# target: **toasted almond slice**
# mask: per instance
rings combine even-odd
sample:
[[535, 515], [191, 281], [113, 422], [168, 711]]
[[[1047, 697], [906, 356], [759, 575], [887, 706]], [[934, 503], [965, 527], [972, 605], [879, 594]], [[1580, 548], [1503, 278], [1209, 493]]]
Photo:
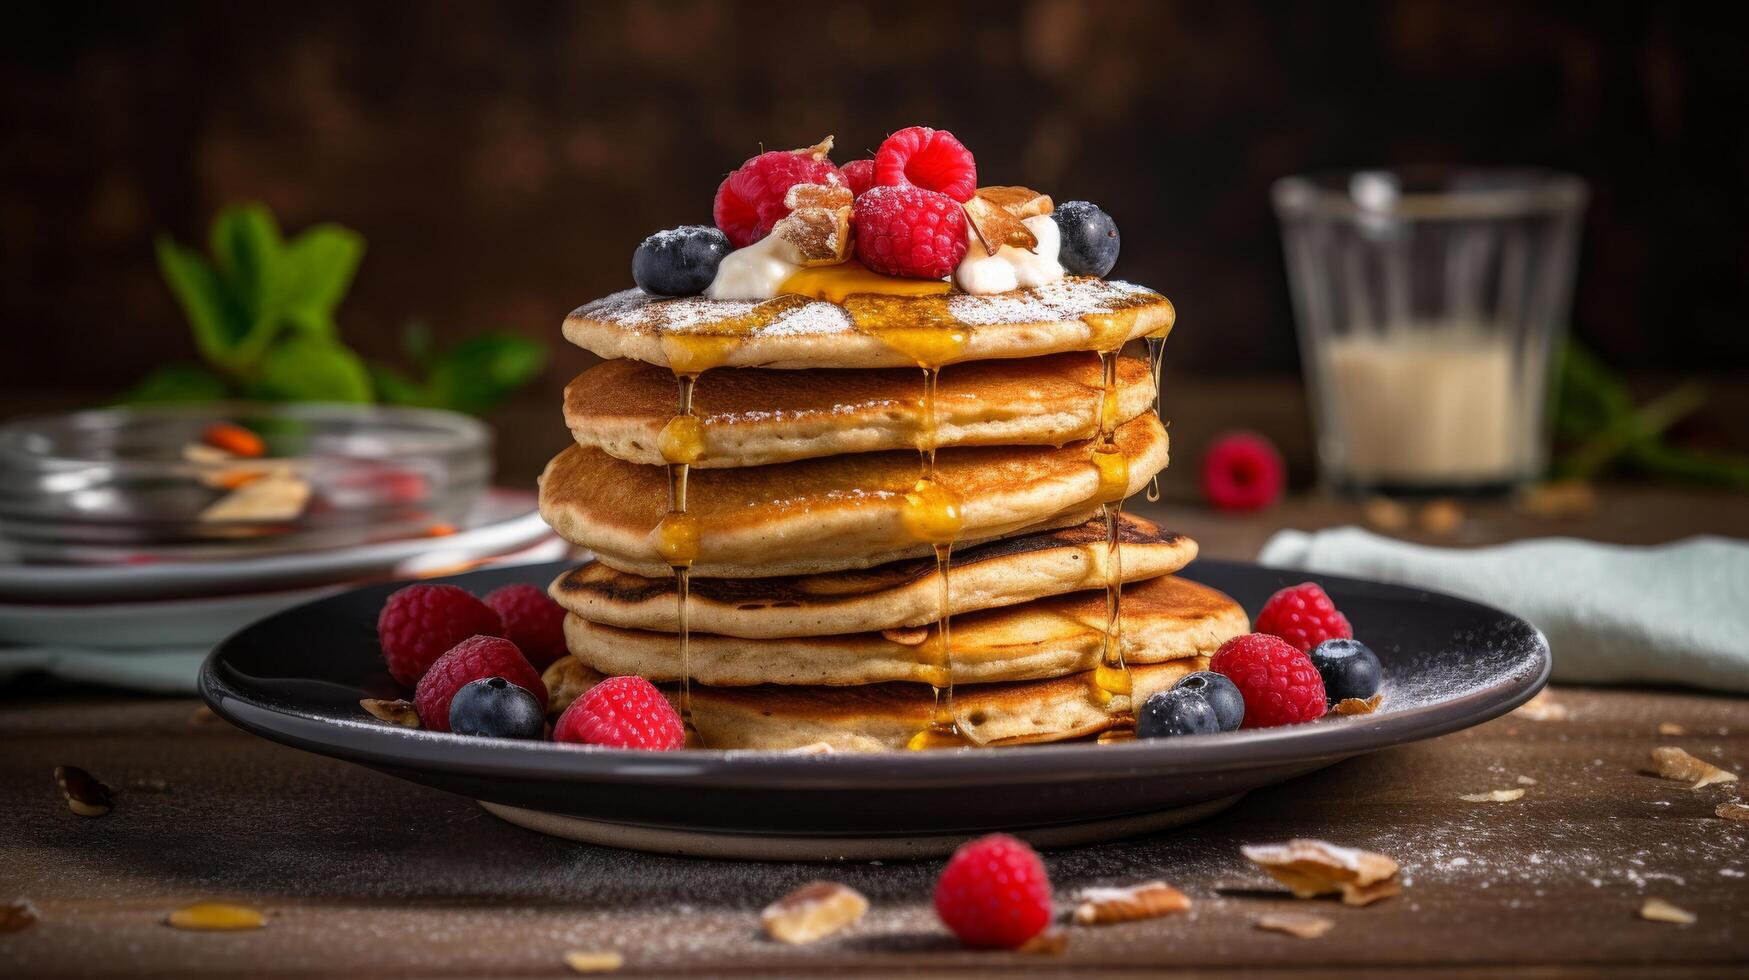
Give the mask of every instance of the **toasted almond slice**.
[[40, 920], [40, 913], [34, 904], [27, 899], [20, 898], [0, 906], [0, 934], [18, 932], [30, 928]]
[[858, 922], [868, 909], [868, 900], [854, 889], [837, 882], [817, 881], [801, 887], [767, 906], [761, 913], [761, 922], [768, 935], [781, 942], [792, 945], [811, 943], [836, 933]]
[[1070, 938], [1068, 931], [1060, 928], [1047, 928], [1021, 945], [1017, 951], [1023, 954], [1034, 955], [1056, 956], [1064, 954], [1069, 946]]
[[1030, 251], [1035, 250], [1038, 244], [1036, 236], [1024, 223], [1021, 218], [984, 198], [975, 196], [963, 204], [966, 216], [987, 255], [994, 255], [1005, 245]]
[[1318, 916], [1294, 913], [1270, 913], [1258, 917], [1254, 922], [1256, 929], [1279, 932], [1302, 939], [1312, 939], [1320, 937], [1329, 931], [1335, 924], [1333, 920]]
[[1537, 780], [1527, 775], [1520, 775], [1515, 778], [1517, 783], [1524, 786], [1532, 786], [1537, 785]]
[[1720, 803], [1715, 809], [1715, 815], [1723, 819], [1740, 822], [1749, 821], [1749, 804], [1738, 802]]
[[1656, 774], [1663, 778], [1680, 781], [1695, 780], [1690, 788], [1698, 789], [1711, 784], [1738, 781], [1738, 775], [1696, 757], [1678, 747], [1665, 746], [1652, 749], [1652, 758], [1657, 767]]
[[1161, 881], [1153, 881], [1134, 886], [1084, 889], [1080, 895], [1080, 902], [1073, 912], [1073, 921], [1079, 925], [1099, 925], [1153, 918], [1186, 911], [1191, 907], [1191, 901], [1185, 894]]
[[359, 701], [361, 708], [374, 717], [385, 722], [409, 728], [421, 728], [421, 723], [413, 703], [404, 699], [389, 699], [366, 698]]
[[1367, 699], [1351, 698], [1342, 699], [1332, 710], [1336, 715], [1344, 716], [1363, 715], [1373, 713], [1382, 702], [1382, 693], [1376, 693]]
[[1397, 861], [1381, 854], [1340, 846], [1316, 839], [1295, 839], [1279, 844], [1245, 845], [1241, 850], [1247, 858], [1262, 867], [1293, 890], [1296, 896], [1303, 898], [1339, 892], [1341, 884], [1362, 887], [1394, 877], [1398, 869]]
[[1395, 877], [1368, 885], [1349, 885], [1342, 887], [1341, 900], [1344, 905], [1355, 907], [1363, 907], [1386, 898], [1402, 894], [1402, 885]]
[[178, 929], [198, 931], [244, 931], [262, 928], [267, 923], [264, 914], [252, 907], [228, 903], [204, 902], [190, 905], [171, 912], [166, 919], [166, 924]]
[[816, 208], [832, 210], [853, 205], [854, 193], [846, 186], [839, 184], [795, 184], [785, 194], [785, 206], [791, 210], [806, 208]]
[[1051, 197], [1024, 186], [1012, 185], [992, 185], [978, 188], [974, 197], [986, 201], [1021, 219], [1051, 214], [1054, 208]]
[[563, 957], [564, 962], [574, 973], [587, 974], [613, 972], [619, 970], [624, 964], [623, 955], [616, 951], [589, 951], [575, 950], [566, 952]]
[[1466, 802], [1479, 803], [1491, 802], [1500, 803], [1515, 801], [1523, 797], [1526, 791], [1522, 788], [1515, 789], [1496, 790], [1484, 793], [1460, 795], [1460, 799]]
[[72, 812], [83, 817], [101, 817], [112, 810], [114, 799], [111, 788], [80, 767], [68, 765], [55, 767], [54, 778]]
[[1660, 898], [1653, 897], [1645, 899], [1639, 911], [1640, 918], [1653, 921], [1684, 925], [1692, 924], [1697, 921], [1696, 915]]
[[211, 523], [235, 521], [258, 522], [284, 521], [295, 518], [303, 512], [311, 496], [311, 486], [304, 480], [290, 473], [271, 473], [244, 484], [208, 506], [199, 513], [198, 520]]
[[1564, 705], [1556, 702], [1550, 689], [1545, 687], [1541, 692], [1513, 711], [1514, 714], [1536, 721], [1557, 721], [1568, 720], [1571, 716], [1570, 710]]

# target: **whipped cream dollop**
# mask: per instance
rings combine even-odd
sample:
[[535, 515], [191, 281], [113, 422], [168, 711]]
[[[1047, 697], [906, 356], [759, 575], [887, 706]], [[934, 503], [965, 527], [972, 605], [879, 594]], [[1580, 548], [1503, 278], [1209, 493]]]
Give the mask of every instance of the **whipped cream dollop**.
[[1064, 271], [1058, 260], [1060, 245], [1059, 229], [1051, 215], [1041, 215], [1024, 219], [1023, 223], [1036, 237], [1038, 244], [1033, 251], [1006, 245], [1000, 247], [994, 256], [987, 254], [985, 247], [968, 224], [969, 247], [954, 273], [953, 280], [964, 293], [981, 295], [1005, 292], [1018, 288], [1040, 286], [1063, 278]]
[[761, 300], [775, 298], [781, 285], [803, 267], [796, 261], [793, 248], [778, 235], [770, 234], [753, 244], [731, 252], [721, 260], [715, 277], [704, 293], [708, 298], [722, 300]]

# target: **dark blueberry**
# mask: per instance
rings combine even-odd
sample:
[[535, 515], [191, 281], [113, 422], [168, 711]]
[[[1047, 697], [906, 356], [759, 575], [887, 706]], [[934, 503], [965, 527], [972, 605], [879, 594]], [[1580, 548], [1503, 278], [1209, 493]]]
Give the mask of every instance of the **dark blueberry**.
[[1137, 735], [1141, 738], [1154, 738], [1184, 735], [1214, 733], [1220, 731], [1218, 718], [1210, 702], [1195, 690], [1172, 689], [1156, 693], [1145, 701], [1137, 720]]
[[455, 693], [450, 706], [450, 729], [455, 734], [526, 739], [537, 739], [543, 737], [545, 721], [543, 709], [534, 694], [500, 677], [490, 677], [467, 683]]
[[633, 277], [638, 286], [651, 295], [674, 297], [701, 294], [713, 281], [722, 258], [732, 250], [727, 236], [715, 227], [692, 225], [662, 231], [648, 237], [635, 251], [632, 266]]
[[1352, 639], [1331, 639], [1318, 644], [1308, 655], [1323, 679], [1329, 705], [1348, 698], [1368, 699], [1379, 690], [1382, 678], [1382, 665], [1375, 653], [1363, 643]]
[[1114, 220], [1097, 206], [1087, 201], [1070, 201], [1057, 206], [1051, 213], [1060, 230], [1059, 262], [1068, 273], [1104, 277], [1116, 264], [1120, 247], [1120, 236]]
[[1243, 722], [1245, 706], [1242, 694], [1233, 682], [1226, 676], [1212, 671], [1197, 671], [1182, 678], [1174, 685], [1174, 689], [1194, 691], [1201, 694], [1215, 711], [1221, 732], [1238, 730]]

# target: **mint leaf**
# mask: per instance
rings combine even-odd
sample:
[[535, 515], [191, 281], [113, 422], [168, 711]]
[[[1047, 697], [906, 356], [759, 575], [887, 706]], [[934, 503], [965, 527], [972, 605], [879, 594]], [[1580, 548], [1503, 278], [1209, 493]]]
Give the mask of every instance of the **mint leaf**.
[[285, 338], [269, 350], [261, 360], [251, 395], [268, 400], [345, 402], [362, 403], [372, 401], [373, 391], [370, 376], [363, 362], [354, 352], [337, 342], [304, 335], [293, 335]]
[[181, 364], [163, 367], [147, 376], [119, 399], [120, 403], [145, 404], [201, 403], [222, 400], [230, 396], [230, 391], [225, 382], [210, 371], [194, 365]]
[[287, 277], [282, 256], [283, 248], [280, 230], [272, 214], [264, 205], [252, 203], [225, 208], [214, 219], [209, 234], [210, 248], [223, 284], [234, 306], [243, 313], [243, 332], [233, 345], [232, 356], [238, 370], [246, 372], [275, 340], [283, 325], [281, 312]]
[[204, 358], [235, 374], [239, 368], [234, 349], [247, 331], [247, 316], [236, 304], [216, 271], [198, 254], [180, 246], [168, 236], [160, 236], [154, 245], [161, 273], [188, 319], [198, 349]]
[[429, 405], [477, 414], [492, 408], [506, 395], [527, 383], [539, 374], [546, 362], [547, 351], [544, 345], [517, 335], [494, 333], [477, 336], [463, 341], [440, 356], [433, 365], [425, 389]]
[[336, 225], [326, 224], [311, 228], [292, 241], [282, 253], [280, 292], [276, 297], [279, 313], [294, 329], [327, 338], [336, 337], [334, 311], [347, 294], [364, 252], [364, 240], [357, 233]]

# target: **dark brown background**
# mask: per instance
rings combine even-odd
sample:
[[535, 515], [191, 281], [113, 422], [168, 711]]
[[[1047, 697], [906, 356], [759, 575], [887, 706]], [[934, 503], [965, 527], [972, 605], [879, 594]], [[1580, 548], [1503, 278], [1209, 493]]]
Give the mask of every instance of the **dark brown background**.
[[[799, 146], [835, 132], [847, 160], [904, 124], [952, 128], [979, 155], [981, 177], [1098, 201], [1119, 219], [1127, 246], [1117, 272], [1167, 291], [1182, 312], [1171, 355], [1176, 370], [1292, 372], [1296, 358], [1268, 183], [1281, 174], [1326, 166], [1423, 161], [1543, 164], [1584, 173], [1596, 188], [1582, 259], [1575, 325], [1610, 360], [1628, 369], [1733, 371], [1749, 366], [1749, 193], [1748, 69], [1745, 4], [1235, 3], [817, 3], [799, 5], [690, 3], [34, 4], [10, 12], [0, 51], [0, 315], [10, 350], [0, 366], [9, 404], [62, 404], [119, 390], [157, 363], [193, 356], [183, 325], [152, 264], [151, 237], [160, 228], [197, 242], [220, 204], [253, 197], [271, 203], [289, 229], [333, 219], [364, 232], [370, 249], [342, 323], [349, 341], [372, 356], [394, 357], [401, 324], [421, 315], [445, 338], [493, 327], [552, 337], [561, 314], [585, 299], [629, 284], [629, 252], [659, 226], [706, 220], [719, 177], [763, 146]], [[547, 405], [582, 357], [571, 352], [522, 400]]]

